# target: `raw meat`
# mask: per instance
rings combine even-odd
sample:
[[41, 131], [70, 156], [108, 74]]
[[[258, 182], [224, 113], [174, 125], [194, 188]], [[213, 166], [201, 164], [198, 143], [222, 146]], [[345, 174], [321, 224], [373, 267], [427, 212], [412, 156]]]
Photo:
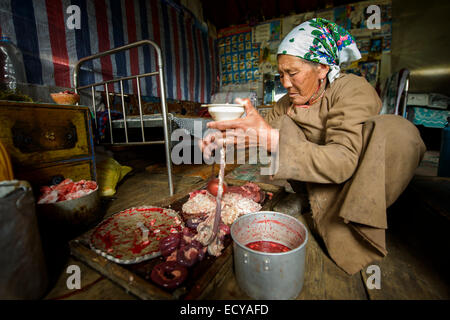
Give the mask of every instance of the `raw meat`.
[[261, 205], [249, 198], [247, 198], [240, 194], [236, 193], [226, 193], [223, 198], [221, 217], [223, 222], [228, 225], [231, 225], [236, 219], [245, 214], [258, 211], [261, 209]]
[[205, 246], [209, 245], [208, 244], [208, 241], [211, 235], [212, 230], [214, 221], [214, 213], [210, 213], [207, 218], [207, 219], [200, 223], [197, 228], [197, 233], [194, 238], [196, 240]]
[[204, 216], [204, 215], [214, 211], [216, 207], [216, 202], [214, 197], [209, 193], [205, 190], [198, 190], [190, 193], [190, 198], [187, 202], [183, 204], [182, 209], [183, 214], [186, 218]]
[[[218, 233], [211, 243], [208, 243], [213, 232], [215, 213], [216, 215], [216, 199], [206, 190], [197, 190], [190, 193], [190, 198], [183, 206], [183, 215], [187, 218], [191, 220], [188, 226], [195, 226], [197, 234], [192, 238], [208, 248], [209, 255], [219, 256], [223, 248], [224, 235], [229, 234], [229, 227], [236, 219], [245, 214], [258, 211], [262, 208], [261, 204], [264, 200], [265, 194], [258, 185], [250, 182], [242, 186], [229, 186], [227, 192], [223, 194], [221, 205], [221, 219]], [[193, 217], [195, 217], [195, 224]]]
[[74, 182], [70, 179], [66, 179], [59, 184], [51, 186], [44, 186], [40, 188], [41, 195], [37, 203], [40, 204], [45, 204], [68, 200], [76, 199], [87, 195], [95, 191], [98, 187], [96, 181], [91, 181], [81, 180], [77, 182]]
[[177, 287], [182, 283], [183, 283], [187, 276], [188, 273], [187, 268], [173, 261], [167, 261], [159, 264], [154, 267], [151, 274], [151, 278], [154, 282], [163, 287], [167, 289], [173, 289]]
[[221, 255], [222, 251], [224, 248], [224, 239], [226, 234], [225, 233], [224, 229], [219, 227], [219, 231], [216, 236], [214, 240], [208, 245], [208, 249], [207, 250], [210, 255], [216, 256], [216, 257]]
[[250, 182], [249, 182], [241, 186], [232, 186], [228, 188], [228, 192], [231, 193], [237, 193], [258, 203], [262, 203], [263, 202], [265, 198], [265, 194], [257, 184]]
[[[221, 207], [221, 217], [223, 222], [230, 225], [239, 217], [244, 214], [252, 212], [256, 212], [261, 209], [261, 205], [255, 200], [262, 201], [263, 197], [260, 195], [265, 193], [256, 184], [248, 183], [246, 185], [239, 187], [228, 187], [228, 191], [223, 196]], [[190, 193], [190, 198], [183, 206], [183, 215], [187, 218], [193, 216], [209, 216], [215, 214], [216, 206], [215, 198], [205, 190], [198, 190]]]
[[224, 248], [223, 242], [224, 242], [225, 235], [229, 234], [230, 230], [228, 226], [221, 223], [219, 226], [219, 230], [215, 238], [209, 245], [208, 241], [210, 238], [213, 227], [215, 215], [214, 213], [211, 213], [206, 220], [199, 224], [197, 228], [197, 233], [193, 239], [197, 241], [203, 245], [203, 246], [207, 246], [207, 250], [209, 254], [215, 256], [219, 256]]

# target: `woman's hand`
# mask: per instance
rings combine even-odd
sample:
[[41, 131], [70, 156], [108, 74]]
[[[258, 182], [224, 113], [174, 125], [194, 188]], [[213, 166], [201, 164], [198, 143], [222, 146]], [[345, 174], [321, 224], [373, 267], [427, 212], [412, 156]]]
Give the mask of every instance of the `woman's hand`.
[[235, 103], [243, 104], [246, 112], [246, 116], [240, 119], [211, 122], [207, 124], [208, 128], [219, 130], [223, 132], [215, 132], [208, 135], [199, 142], [199, 146], [206, 157], [210, 157], [212, 150], [224, 144], [236, 144], [238, 148], [244, 148], [254, 146], [258, 146], [266, 148], [269, 152], [273, 152], [277, 150], [278, 146], [278, 130], [272, 128], [263, 118], [253, 106], [249, 99], [241, 99], [237, 98]]

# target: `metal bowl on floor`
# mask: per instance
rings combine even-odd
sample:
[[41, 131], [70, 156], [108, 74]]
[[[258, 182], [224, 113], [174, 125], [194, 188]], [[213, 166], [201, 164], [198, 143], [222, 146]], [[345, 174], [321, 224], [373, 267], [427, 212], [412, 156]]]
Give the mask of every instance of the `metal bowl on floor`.
[[101, 207], [101, 203], [99, 193], [99, 189], [97, 186], [97, 189], [85, 196], [75, 199], [46, 204], [37, 204], [39, 219], [48, 227], [57, 227], [62, 228], [61, 231], [67, 230], [68, 231], [84, 229], [103, 218], [104, 213]]

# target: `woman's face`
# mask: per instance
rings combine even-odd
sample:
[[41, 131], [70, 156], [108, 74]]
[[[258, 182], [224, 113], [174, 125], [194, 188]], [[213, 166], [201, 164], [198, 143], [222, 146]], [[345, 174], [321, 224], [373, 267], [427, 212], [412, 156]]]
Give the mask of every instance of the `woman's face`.
[[318, 88], [320, 84], [320, 80], [325, 78], [330, 67], [321, 64], [317, 67], [305, 62], [300, 58], [290, 55], [278, 55], [278, 71], [280, 75], [280, 80], [283, 86], [287, 89], [291, 102], [296, 105], [305, 105]]

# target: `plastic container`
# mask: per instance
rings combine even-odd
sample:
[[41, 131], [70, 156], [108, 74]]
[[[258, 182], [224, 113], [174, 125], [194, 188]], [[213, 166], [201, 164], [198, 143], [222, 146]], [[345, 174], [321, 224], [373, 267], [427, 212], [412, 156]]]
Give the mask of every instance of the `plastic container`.
[[[306, 246], [308, 238], [307, 228], [297, 219], [288, 215], [271, 211], [262, 211], [244, 215], [237, 219], [231, 227], [231, 236], [233, 240], [234, 260], [235, 273], [238, 284], [246, 294], [255, 299], [274, 300], [282, 300], [295, 299], [302, 290], [304, 281]], [[256, 241], [271, 241], [289, 247], [290, 251], [275, 253], [270, 253], [252, 250], [245, 245]]]
[[438, 171], [438, 176], [443, 177], [450, 177], [450, 129], [449, 124], [450, 116], [447, 120], [446, 126], [442, 129], [442, 133], [440, 153]]
[[11, 90], [16, 91], [18, 83], [26, 83], [26, 76], [22, 53], [11, 41], [9, 37], [0, 37], [0, 90]]

